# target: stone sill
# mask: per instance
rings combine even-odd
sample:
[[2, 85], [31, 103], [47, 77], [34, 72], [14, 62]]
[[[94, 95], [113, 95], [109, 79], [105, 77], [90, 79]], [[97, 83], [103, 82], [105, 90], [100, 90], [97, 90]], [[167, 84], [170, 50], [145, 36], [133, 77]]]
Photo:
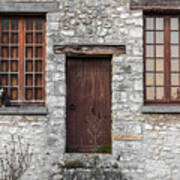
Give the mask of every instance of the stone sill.
[[142, 112], [142, 113], [146, 114], [150, 113], [148, 114], [176, 114], [180, 113], [180, 106], [150, 106], [146, 105], [148, 106], [142, 106], [141, 110]]
[[48, 110], [47, 107], [1, 107], [0, 110], [0, 115], [46, 115], [48, 114]]
[[156, 10], [154, 9], [159, 10], [179, 10], [180, 8], [180, 1], [178, 0], [131, 0], [130, 5], [130, 9], [133, 10]]
[[20, 13], [18, 12], [28, 13], [26, 12], [33, 13], [31, 12], [38, 13], [55, 12], [58, 10], [58, 3], [56, 2], [0, 2], [0, 12], [16, 12]]

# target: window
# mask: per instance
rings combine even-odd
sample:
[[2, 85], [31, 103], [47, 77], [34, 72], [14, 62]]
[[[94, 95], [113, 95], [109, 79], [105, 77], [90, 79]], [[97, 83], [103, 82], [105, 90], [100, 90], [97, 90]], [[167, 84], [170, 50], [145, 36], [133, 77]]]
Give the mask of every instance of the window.
[[174, 16], [176, 15], [168, 16], [170, 15], [165, 16], [159, 15], [155, 16], [149, 15], [145, 15], [144, 22], [144, 86], [145, 86], [144, 90], [145, 104], [151, 104], [155, 103], [164, 104], [179, 104], [180, 102], [180, 42], [180, 16]]
[[25, 105], [36, 104], [43, 105], [45, 100], [45, 44], [45, 21], [44, 17], [40, 16], [12, 16], [1, 16], [0, 19], [0, 86], [8, 96], [12, 105]]

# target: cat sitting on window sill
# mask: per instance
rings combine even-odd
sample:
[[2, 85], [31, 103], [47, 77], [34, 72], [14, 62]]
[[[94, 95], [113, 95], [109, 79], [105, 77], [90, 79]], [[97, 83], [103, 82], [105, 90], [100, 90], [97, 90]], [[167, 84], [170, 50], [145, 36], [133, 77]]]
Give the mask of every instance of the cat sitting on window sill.
[[9, 95], [5, 92], [3, 88], [1, 88], [0, 91], [0, 107], [3, 107], [10, 106], [10, 100]]

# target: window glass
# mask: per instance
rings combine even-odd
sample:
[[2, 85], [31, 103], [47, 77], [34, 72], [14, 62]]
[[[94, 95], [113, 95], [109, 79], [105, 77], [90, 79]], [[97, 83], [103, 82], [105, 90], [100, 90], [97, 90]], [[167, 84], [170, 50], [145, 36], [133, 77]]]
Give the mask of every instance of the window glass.
[[164, 43], [164, 32], [156, 32], [156, 41], [157, 45], [159, 42], [160, 44]]
[[164, 19], [162, 18], [156, 18], [156, 30], [163, 30], [164, 28]]
[[148, 45], [146, 47], [146, 57], [154, 57], [154, 46]]
[[[45, 75], [44, 74], [45, 56], [44, 54], [45, 44], [44, 39], [45, 33], [45, 29], [44, 25], [45, 19], [40, 16], [12, 16], [1, 16], [0, 23], [0, 86], [6, 93], [10, 99], [11, 105], [32, 104], [40, 104], [44, 105], [45, 99], [44, 100], [45, 95], [44, 82]], [[23, 38], [23, 41], [20, 40]]]
[[171, 18], [170, 21], [170, 26], [171, 30], [178, 30], [179, 28], [179, 19], [177, 18]]
[[149, 30], [153, 30], [154, 28], [154, 19], [152, 18], [146, 18], [146, 29]]
[[145, 17], [145, 23], [144, 33], [145, 37], [144, 45], [145, 71], [144, 75], [145, 81], [144, 85], [145, 91], [145, 103], [169, 104], [178, 101], [180, 104], [180, 53], [179, 55], [180, 49], [180, 29], [179, 27], [180, 17], [172, 17], [168, 15], [162, 16], [154, 15], [154, 18], [152, 15], [149, 17]]
[[171, 39], [171, 43], [173, 44], [174, 43], [179, 43], [179, 32], [171, 32], [171, 37], [170, 35]]
[[146, 98], [149, 100], [154, 100], [155, 98], [155, 96], [154, 89], [155, 91], [154, 87], [147, 87], [146, 90]]
[[146, 32], [146, 43], [154, 43], [154, 32]]

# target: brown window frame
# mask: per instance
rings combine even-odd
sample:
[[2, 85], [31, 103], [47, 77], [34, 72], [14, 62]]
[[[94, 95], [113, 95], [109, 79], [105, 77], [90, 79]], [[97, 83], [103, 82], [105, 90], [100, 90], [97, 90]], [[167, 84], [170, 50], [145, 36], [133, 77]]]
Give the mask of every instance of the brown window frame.
[[[7, 46], [8, 48], [8, 53], [9, 53], [7, 58], [9, 70], [4, 73], [0, 68], [0, 75], [6, 74], [8, 78], [7, 87], [3, 86], [2, 82], [0, 82], [0, 88], [7, 89], [7, 93], [9, 97], [13, 96], [11, 90], [13, 87], [12, 79], [11, 77], [13, 73], [12, 69], [10, 64], [13, 60], [12, 50], [13, 44], [12, 45], [11, 35], [13, 32], [17, 33], [18, 39], [18, 43], [14, 45], [17, 46], [17, 50], [18, 56], [17, 54], [16, 59], [18, 66], [18, 71], [16, 72], [17, 76], [17, 83], [15, 88], [17, 88], [17, 97], [14, 101], [10, 97], [10, 105], [13, 106], [45, 106], [45, 79], [46, 53], [46, 22], [45, 15], [39, 14], [7, 14], [3, 15], [0, 15], [0, 62], [4, 59], [2, 52], [2, 47], [6, 45], [2, 41], [2, 33], [5, 32], [9, 33], [9, 38]], [[1, 23], [3, 19], [11, 19], [8, 23], [9, 25], [7, 30], [1, 30], [2, 23]], [[18, 19], [18, 27], [16, 31], [12, 30], [12, 25], [10, 22], [14, 19]], [[27, 29], [26, 27], [28, 19], [33, 21], [33, 25], [32, 23], [33, 28]], [[32, 42], [29, 43], [26, 36], [28, 33], [32, 35]], [[31, 53], [32, 53], [31, 57], [28, 57], [28, 45], [31, 49]], [[28, 100], [28, 90], [32, 91], [31, 92], [32, 98]], [[26, 70], [30, 67], [26, 64], [31, 61], [32, 70]], [[28, 74], [31, 78], [32, 84], [28, 85]], [[38, 28], [38, 20], [41, 19], [42, 24]], [[39, 38], [37, 37], [39, 33]], [[40, 56], [39, 54], [40, 51]]]
[[[177, 13], [163, 12], [158, 13], [152, 12], [144, 12], [144, 28], [143, 26], [144, 31], [143, 36], [144, 36], [143, 40], [144, 52], [144, 70], [143, 74], [144, 78], [144, 105], [180, 105], [180, 98], [178, 95], [178, 93], [180, 89], [180, 17]], [[153, 77], [154, 84], [150, 86], [146, 84], [146, 73], [148, 74], [148, 70], [146, 69], [147, 61], [151, 58], [147, 56], [146, 48], [148, 45], [153, 46], [154, 54], [153, 53], [152, 58], [154, 65], [154, 70], [149, 72], [153, 74], [154, 78]], [[170, 19], [172, 18], [178, 18], [178, 24], [179, 26], [177, 30], [172, 30], [170, 27]], [[156, 30], [156, 18], [163, 18], [164, 26], [163, 30]], [[153, 23], [154, 29], [150, 30], [151, 29], [146, 29], [146, 18], [154, 18]], [[154, 88], [154, 98], [153, 100], [147, 99], [147, 87]], [[162, 72], [158, 72], [156, 66], [156, 61], [158, 58], [163, 61], [163, 68], [164, 68]], [[154, 43], [147, 43], [146, 40], [146, 32], [153, 32]], [[163, 84], [159, 86], [156, 85], [157, 84], [156, 75], [158, 73], [162, 73], [164, 77], [163, 82]], [[163, 37], [164, 41], [163, 43], [157, 43], [156, 38], [156, 32], [164, 32], [164, 33]], [[156, 89], [159, 87], [160, 90], [160, 88], [164, 88], [164, 95], [163, 99], [157, 99], [156, 96], [157, 96]], [[171, 42], [170, 36], [172, 31], [173, 32], [178, 32], [178, 39], [179, 37], [178, 43]], [[179, 66], [179, 70], [177, 72], [171, 70], [171, 62], [174, 60], [178, 61]], [[171, 55], [171, 46], [174, 46], [173, 45], [178, 47], [179, 54], [176, 58]], [[179, 78], [179, 84], [174, 86], [171, 82], [172, 78], [171, 75], [173, 74], [177, 74]], [[155, 47], [159, 45], [159, 46], [163, 45], [164, 47], [163, 53], [163, 57], [156, 56], [157, 47]], [[171, 91], [173, 87], [178, 89], [177, 90], [177, 99], [173, 99], [173, 96]]]

